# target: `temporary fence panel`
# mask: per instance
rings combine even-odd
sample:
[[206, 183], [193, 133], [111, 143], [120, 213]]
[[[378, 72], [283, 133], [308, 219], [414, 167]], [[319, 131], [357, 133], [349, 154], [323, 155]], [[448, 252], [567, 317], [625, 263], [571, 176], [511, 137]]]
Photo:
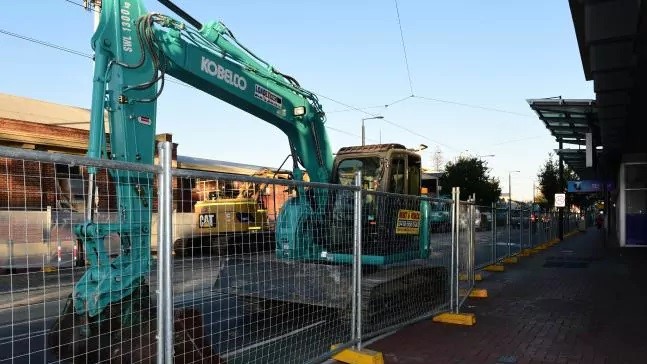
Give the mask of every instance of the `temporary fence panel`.
[[475, 251], [474, 247], [475, 231], [474, 227], [475, 215], [475, 205], [472, 201], [458, 201], [458, 219], [456, 229], [456, 244], [457, 250], [456, 263], [458, 266], [458, 299], [456, 308], [459, 310], [469, 295], [471, 290], [474, 286], [474, 273]]
[[[333, 345], [350, 345], [353, 337], [353, 286], [356, 263], [354, 259], [356, 215], [369, 207], [369, 202], [358, 199], [352, 175], [348, 176], [346, 185], [330, 185], [285, 181], [278, 185], [278, 180], [184, 170], [173, 170], [174, 177], [192, 180], [199, 179], [217, 181], [210, 200], [196, 202], [193, 220], [188, 228], [192, 233], [173, 242], [174, 263], [172, 269], [174, 306], [176, 311], [183, 310], [195, 313], [193, 324], [197, 336], [178, 340], [177, 325], [174, 345], [187, 348], [197, 342], [201, 350], [211, 357], [231, 363], [304, 362], [318, 358], [330, 357]], [[286, 202], [280, 211], [269, 211], [262, 198], [265, 188], [289, 190], [302, 198]], [[268, 216], [278, 216], [278, 225], [270, 225]], [[385, 211], [391, 207], [380, 201]], [[366, 232], [366, 239], [376, 239]]]
[[362, 304], [361, 306], [362, 338], [368, 338], [406, 325], [439, 312], [448, 305], [451, 241], [447, 241], [448, 234], [442, 229], [432, 229], [438, 222], [429, 218], [433, 212], [431, 204], [440, 202], [435, 211], [445, 213], [449, 207], [447, 201], [431, 200], [414, 197], [370, 191], [364, 194], [365, 199], [362, 203], [369, 204], [363, 211], [363, 215], [367, 215], [369, 223], [362, 231], [362, 278], [360, 287]]
[[[97, 362], [111, 358], [119, 360], [126, 352], [134, 362], [153, 358], [155, 351], [155, 279], [152, 273], [156, 267], [150, 256], [150, 217], [146, 208], [155, 205], [154, 191], [155, 167], [121, 163], [107, 160], [98, 161], [78, 156], [0, 147], [0, 200], [3, 215], [1, 239], [10, 240], [11, 251], [5, 253], [0, 288], [3, 294], [0, 303], [0, 360], [15, 362]], [[95, 170], [94, 204], [89, 210], [84, 203], [88, 200], [88, 172], [91, 168]], [[94, 224], [86, 225], [88, 215], [92, 217]], [[131, 206], [126, 212], [120, 202]], [[120, 180], [122, 188], [117, 188], [114, 181]], [[118, 302], [125, 300], [121, 309]], [[73, 291], [77, 295], [72, 302]]]

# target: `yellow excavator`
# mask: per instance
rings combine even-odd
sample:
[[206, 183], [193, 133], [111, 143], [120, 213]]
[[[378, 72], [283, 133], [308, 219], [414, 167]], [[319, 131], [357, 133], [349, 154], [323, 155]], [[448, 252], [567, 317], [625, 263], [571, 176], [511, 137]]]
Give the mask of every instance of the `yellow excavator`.
[[273, 179], [278, 179], [277, 183], [265, 184], [239, 180], [196, 179], [193, 193], [198, 199], [194, 206], [191, 234], [174, 240], [174, 255], [179, 256], [194, 256], [200, 254], [214, 254], [223, 255], [229, 252], [239, 253], [252, 251], [256, 249], [268, 250], [274, 247], [274, 224], [280, 207], [291, 195], [292, 190], [288, 186], [280, 184], [280, 180], [292, 179], [292, 173], [281, 169], [274, 170], [264, 167], [225, 162], [203, 161], [197, 158], [178, 157], [182, 168], [199, 168], [209, 171]]

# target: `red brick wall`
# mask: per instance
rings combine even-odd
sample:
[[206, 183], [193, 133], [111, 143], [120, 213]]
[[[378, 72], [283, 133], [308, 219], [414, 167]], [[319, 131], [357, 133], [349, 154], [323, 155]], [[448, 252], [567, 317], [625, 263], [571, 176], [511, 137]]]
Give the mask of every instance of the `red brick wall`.
[[[0, 158], [0, 209], [29, 210], [43, 210], [50, 206], [56, 209], [57, 203], [63, 196], [57, 195], [56, 178], [67, 177], [56, 173], [55, 164]], [[23, 121], [0, 118], [0, 145], [19, 147], [26, 147], [78, 155], [85, 155], [87, 146], [88, 131]], [[193, 212], [193, 206], [199, 199], [198, 193], [194, 191], [194, 182], [188, 179], [173, 178], [173, 192], [174, 208], [178, 212]], [[116, 191], [114, 182], [109, 179], [106, 170], [100, 170], [97, 179], [99, 199], [99, 210], [104, 211], [117, 211]], [[157, 213], [157, 179], [153, 177], [152, 205], [153, 211]], [[85, 194], [87, 194], [87, 168], [80, 168]], [[157, 137], [157, 141], [172, 141], [170, 134], [163, 134]], [[277, 193], [277, 207], [281, 206], [285, 198], [281, 193]], [[173, 143], [172, 159], [177, 160], [177, 144]], [[274, 210], [272, 197], [266, 200], [270, 211]]]
[[[57, 205], [57, 199], [63, 199], [56, 187], [57, 178], [67, 178], [69, 175], [56, 172], [55, 164], [50, 163], [3, 158], [0, 158], [0, 208], [5, 209], [34, 210], [41, 210], [50, 205], [54, 209]], [[113, 183], [109, 183], [106, 171], [102, 170], [98, 174], [96, 179], [100, 196], [109, 196], [114, 197], [116, 192]], [[101, 198], [99, 208], [116, 210], [114, 199]], [[87, 182], [87, 171], [81, 167], [82, 179]]]
[[[57, 208], [57, 200], [64, 196], [57, 195], [56, 178], [64, 176], [57, 175], [54, 164], [0, 158], [0, 208], [5, 209], [32, 210], [40, 210], [45, 209], [49, 206]], [[47, 150], [77, 155], [85, 155], [87, 146], [88, 131], [24, 121], [0, 118], [0, 145], [4, 145], [16, 147], [27, 147], [39, 150]], [[107, 170], [100, 170], [97, 179], [97, 186], [99, 193], [99, 209], [103, 211], [117, 211], [115, 183], [108, 178]], [[174, 180], [175, 209], [180, 212], [191, 212], [193, 204], [189, 183], [182, 183]], [[157, 212], [157, 202], [156, 191], [157, 180], [153, 176], [153, 210]], [[87, 195], [87, 172], [86, 168], [80, 168], [84, 187], [83, 191]], [[157, 137], [158, 141], [166, 140], [172, 141], [171, 136], [166, 133]], [[177, 144], [173, 143], [172, 159], [177, 161]]]

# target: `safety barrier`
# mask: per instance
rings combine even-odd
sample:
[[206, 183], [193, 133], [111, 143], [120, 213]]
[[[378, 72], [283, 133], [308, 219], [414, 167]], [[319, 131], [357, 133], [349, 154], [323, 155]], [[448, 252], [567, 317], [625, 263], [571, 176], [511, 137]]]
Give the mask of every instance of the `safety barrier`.
[[[530, 210], [476, 205], [476, 195], [461, 202], [459, 189], [454, 187], [451, 199], [405, 196], [406, 186], [394, 184], [393, 192], [372, 191], [373, 175], [350, 171], [336, 185], [214, 173], [172, 168], [169, 143], [159, 143], [159, 164], [151, 166], [0, 147], [0, 203], [7, 203], [1, 214], [0, 249], [3, 272], [0, 284], [0, 359], [15, 362], [97, 362], [127, 358], [132, 362], [208, 362], [213, 363], [320, 362], [333, 357], [343, 362], [359, 352], [367, 340], [422, 320], [473, 324], [473, 317], [463, 316], [467, 297], [484, 297], [485, 292], [477, 288], [481, 268], [496, 270], [500, 264], [557, 236], [556, 214], [533, 220]], [[95, 170], [95, 190], [88, 191], [88, 170]], [[565, 232], [577, 228], [579, 219], [568, 217]], [[84, 203], [91, 198], [96, 205], [88, 211]], [[118, 195], [125, 197], [129, 207], [120, 205]], [[151, 206], [151, 217], [141, 212]]]

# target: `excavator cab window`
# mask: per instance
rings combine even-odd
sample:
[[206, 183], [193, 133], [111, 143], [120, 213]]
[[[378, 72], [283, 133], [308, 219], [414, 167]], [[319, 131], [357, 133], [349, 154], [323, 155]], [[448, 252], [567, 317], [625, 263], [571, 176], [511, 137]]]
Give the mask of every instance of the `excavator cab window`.
[[389, 188], [388, 192], [399, 194], [406, 194], [406, 176], [405, 172], [406, 168], [406, 159], [399, 157], [397, 157], [392, 159], [391, 163], [389, 184]]
[[408, 181], [408, 194], [415, 195], [419, 195], [421, 191], [421, 163], [420, 159], [413, 156], [409, 156], [408, 161], [407, 171]]
[[381, 175], [381, 159], [378, 157], [365, 157], [361, 158], [356, 158], [346, 159], [340, 162], [337, 171], [337, 179], [336, 183], [348, 186], [353, 185], [355, 172], [360, 170], [362, 173], [362, 188], [370, 191], [374, 191], [378, 189]]

